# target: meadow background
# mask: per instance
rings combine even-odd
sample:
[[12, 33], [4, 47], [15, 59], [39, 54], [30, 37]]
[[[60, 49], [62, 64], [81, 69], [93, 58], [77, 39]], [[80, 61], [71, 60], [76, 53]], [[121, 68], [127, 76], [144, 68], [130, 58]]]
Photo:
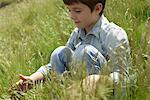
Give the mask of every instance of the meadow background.
[[[19, 79], [19, 74], [29, 75], [37, 70], [41, 66], [47, 64], [49, 60], [51, 52], [57, 47], [65, 44], [71, 32], [74, 28], [73, 24], [68, 17], [66, 9], [63, 4], [62, 0], [0, 0], [0, 6], [3, 4], [9, 4], [0, 8], [0, 99], [4, 99], [9, 100], [10, 95], [7, 90]], [[106, 16], [109, 20], [114, 22], [125, 29], [128, 35], [131, 48], [132, 64], [133, 72], [136, 77], [134, 88], [129, 90], [126, 94], [131, 94], [125, 99], [130, 100], [150, 100], [150, 37], [150, 0], [107, 0], [105, 12], [104, 12]], [[70, 98], [75, 99], [86, 99], [78, 93], [73, 97], [74, 92], [70, 93], [67, 92], [66, 87], [62, 85], [54, 79], [54, 81], [50, 81], [38, 86], [30, 91], [24, 94], [23, 99], [44, 100], [49, 100], [55, 98], [65, 100]], [[98, 95], [94, 95], [90, 97], [95, 100], [99, 100], [99, 95], [104, 100], [108, 100], [107, 89], [103, 87]], [[70, 83], [74, 82], [79, 83], [72, 78], [68, 79], [68, 83], [65, 83], [66, 86]]]

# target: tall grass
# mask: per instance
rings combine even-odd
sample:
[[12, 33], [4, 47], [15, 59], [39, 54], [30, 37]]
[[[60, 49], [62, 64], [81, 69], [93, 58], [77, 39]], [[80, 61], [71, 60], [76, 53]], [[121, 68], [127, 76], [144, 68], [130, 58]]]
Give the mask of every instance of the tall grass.
[[[4, 8], [0, 9], [0, 78], [0, 98], [5, 98], [5, 99], [9, 97], [8, 92], [8, 88], [14, 83], [18, 80], [18, 74], [22, 73], [26, 75], [29, 75], [37, 70], [40, 66], [48, 63], [50, 56], [51, 52], [58, 46], [65, 44], [71, 32], [74, 27], [72, 23], [67, 16], [62, 0], [25, 0], [19, 3], [14, 3]], [[149, 68], [150, 62], [150, 7], [150, 0], [109, 0], [106, 5], [105, 14], [109, 20], [114, 22], [125, 29], [128, 35], [132, 52], [131, 52], [133, 67], [132, 65], [133, 71], [132, 69], [133, 76], [137, 75], [134, 79], [135, 83], [133, 89], [129, 89], [127, 93], [129, 94], [127, 99], [142, 100], [150, 100], [149, 92], [150, 94], [150, 66]], [[71, 93], [68, 93], [67, 87], [73, 83], [75, 83], [76, 94], [73, 99], [83, 99], [87, 96], [79, 89], [83, 88], [76, 84], [80, 84], [78, 77], [74, 78], [70, 77], [65, 79], [66, 80], [64, 84], [59, 84], [62, 82], [52, 81], [48, 81], [41, 86], [39, 85], [24, 95], [26, 99], [37, 99], [41, 100], [57, 98], [60, 99], [70, 99], [75, 91]], [[96, 94], [89, 97], [92, 99], [96, 99], [100, 96], [105, 100], [107, 100], [107, 92], [110, 90], [106, 90], [106, 95], [104, 90], [101, 94]], [[109, 89], [103, 84], [100, 89], [98, 87], [97, 91], [101, 90]], [[120, 91], [121, 87], [118, 87], [118, 91]], [[53, 4], [55, 1], [55, 5]], [[54, 78], [56, 77], [54, 74]]]

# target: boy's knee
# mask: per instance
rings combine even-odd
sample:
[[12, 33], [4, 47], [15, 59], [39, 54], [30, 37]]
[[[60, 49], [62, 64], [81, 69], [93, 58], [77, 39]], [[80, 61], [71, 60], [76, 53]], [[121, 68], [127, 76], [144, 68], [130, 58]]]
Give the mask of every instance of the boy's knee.
[[51, 55], [51, 59], [54, 59], [59, 57], [60, 56], [65, 56], [73, 54], [72, 53], [72, 51], [69, 47], [65, 46], [62, 46], [58, 47], [53, 51]]
[[61, 46], [57, 47], [52, 53], [51, 56], [54, 56], [60, 53], [66, 48], [68, 47], [65, 46]]
[[91, 55], [91, 53], [93, 57], [96, 53], [100, 52], [95, 48], [95, 47], [91, 45], [87, 45], [86, 47], [85, 45], [84, 52], [86, 54]]
[[92, 66], [93, 64], [97, 66], [101, 66], [106, 63], [106, 59], [105, 58], [96, 48], [91, 45], [80, 45], [82, 46], [78, 47], [74, 54], [73, 58], [75, 63], [77, 63], [84, 62], [88, 64], [88, 66]]
[[80, 59], [86, 58], [88, 56], [96, 56], [97, 52], [98, 54], [99, 52], [96, 48], [91, 45], [82, 45], [78, 47], [75, 52], [74, 56]]

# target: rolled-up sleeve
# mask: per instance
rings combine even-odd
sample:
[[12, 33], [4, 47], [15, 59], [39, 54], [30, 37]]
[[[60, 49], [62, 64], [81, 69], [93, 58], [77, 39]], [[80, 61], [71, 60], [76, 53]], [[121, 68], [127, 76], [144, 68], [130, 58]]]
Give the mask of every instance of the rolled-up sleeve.
[[50, 63], [49, 64], [41, 66], [37, 71], [38, 72], [42, 73], [43, 75], [47, 75], [48, 74], [51, 69], [52, 71], [52, 67]]

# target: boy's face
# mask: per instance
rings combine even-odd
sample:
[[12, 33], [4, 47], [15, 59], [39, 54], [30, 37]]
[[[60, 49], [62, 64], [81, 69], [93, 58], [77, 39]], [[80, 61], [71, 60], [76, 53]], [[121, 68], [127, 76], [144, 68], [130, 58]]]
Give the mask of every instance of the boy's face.
[[95, 9], [91, 12], [90, 8], [86, 5], [81, 3], [75, 3], [71, 5], [67, 5], [67, 7], [69, 10], [69, 16], [74, 22], [76, 26], [76, 27], [80, 28], [84, 28], [87, 32], [90, 31], [93, 26], [99, 18], [100, 17], [99, 14], [100, 13], [99, 9], [97, 10], [96, 6]]

